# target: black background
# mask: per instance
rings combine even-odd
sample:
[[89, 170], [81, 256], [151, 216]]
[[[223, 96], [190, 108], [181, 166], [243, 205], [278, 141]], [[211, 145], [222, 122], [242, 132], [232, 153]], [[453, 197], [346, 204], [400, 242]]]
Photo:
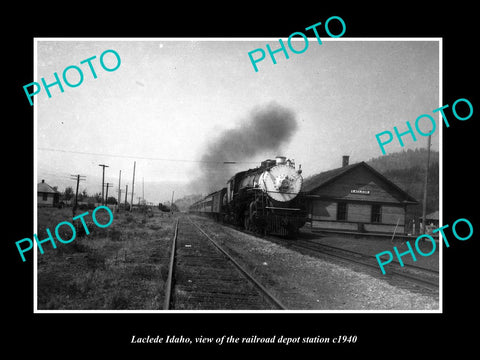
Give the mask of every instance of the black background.
[[[473, 210], [478, 198], [476, 130], [480, 111], [478, 94], [473, 85], [478, 82], [475, 6], [457, 2], [421, 8], [417, 3], [402, 2], [351, 6], [343, 2], [332, 5], [306, 3], [225, 3], [219, 6], [181, 4], [177, 9], [167, 3], [129, 4], [122, 2], [102, 6], [91, 3], [69, 5], [39, 4], [19, 9], [14, 5], [5, 13], [2, 25], [4, 44], [2, 67], [7, 83], [2, 93], [4, 135], [3, 200], [4, 216], [2, 250], [3, 278], [8, 283], [2, 292], [4, 314], [2, 343], [19, 354], [32, 350], [54, 357], [81, 354], [93, 356], [103, 350], [110, 354], [132, 350], [136, 355], [151, 349], [159, 356], [166, 356], [165, 350], [208, 351], [246, 351], [256, 354], [259, 350], [295, 353], [308, 349], [313, 357], [348, 352], [385, 358], [394, 355], [416, 356], [421, 352], [431, 354], [449, 349], [465, 354], [474, 347], [476, 323], [472, 320], [476, 309], [476, 267], [478, 252], [478, 215]], [[443, 314], [368, 313], [356, 314], [54, 314], [33, 314], [33, 274], [32, 255], [22, 264], [14, 242], [33, 235], [33, 113], [22, 87], [33, 81], [33, 37], [42, 37], [284, 37], [335, 15], [340, 16], [348, 26], [344, 37], [443, 37], [443, 104], [451, 104], [459, 98], [467, 98], [473, 104], [474, 114], [468, 121], [459, 121], [450, 116], [450, 128], [443, 128], [443, 224], [451, 224], [459, 218], [468, 218], [473, 224], [475, 233], [469, 240], [462, 242], [449, 237], [451, 247], [443, 250]], [[173, 335], [218, 337], [223, 335], [246, 336], [319, 336], [357, 335], [357, 344], [333, 345], [286, 346], [258, 345], [192, 345], [185, 347], [174, 345], [130, 345], [131, 336]]]

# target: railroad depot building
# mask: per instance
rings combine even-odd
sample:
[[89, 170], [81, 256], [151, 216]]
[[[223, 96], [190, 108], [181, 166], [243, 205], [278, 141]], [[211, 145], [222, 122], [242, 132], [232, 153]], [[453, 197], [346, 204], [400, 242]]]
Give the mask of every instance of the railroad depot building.
[[418, 201], [370, 166], [363, 162], [348, 165], [348, 157], [344, 155], [342, 167], [317, 174], [305, 180], [303, 191], [305, 192], [308, 217], [306, 226], [315, 229], [338, 231], [375, 233], [405, 234], [405, 218], [408, 205], [418, 205]]

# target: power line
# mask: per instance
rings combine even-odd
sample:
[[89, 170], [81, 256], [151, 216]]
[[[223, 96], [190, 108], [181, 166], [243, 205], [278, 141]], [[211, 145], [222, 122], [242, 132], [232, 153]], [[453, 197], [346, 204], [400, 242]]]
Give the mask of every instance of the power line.
[[105, 203], [106, 204], [108, 205], [108, 189], [109, 187], [113, 187], [113, 184], [109, 183], [105, 183], [106, 188]]
[[77, 181], [76, 188], [75, 198], [75, 202], [74, 206], [72, 210], [73, 216], [75, 216], [76, 208], [77, 210], [78, 200], [78, 199], [79, 182], [82, 181], [83, 181], [87, 178], [83, 175], [78, 174], [76, 175], [70, 175], [71, 179], [71, 180], [75, 180]]
[[227, 161], [229, 160], [221, 161], [207, 161], [203, 160], [183, 159], [161, 158], [150, 157], [138, 156], [127, 155], [98, 153], [90, 152], [86, 152], [67, 150], [48, 148], [38, 147], [37, 150], [69, 153], [85, 155], [103, 156], [110, 157], [127, 158], [158, 161], [186, 162], [199, 163], [226, 164], [256, 164], [260, 161]]
[[133, 203], [134, 191], [135, 175], [135, 171], [136, 161], [134, 161], [133, 174], [132, 186], [131, 197], [131, 204], [130, 211], [133, 211]]
[[125, 197], [125, 209], [126, 211], [127, 202], [128, 188], [128, 184], [126, 184]]
[[104, 199], [104, 181], [105, 171], [105, 167], [109, 167], [108, 165], [102, 164], [97, 165], [100, 166], [103, 168], [102, 177], [102, 205], [104, 205], [105, 204]]
[[423, 203], [422, 210], [422, 233], [426, 233], [426, 216], [427, 200], [428, 180], [429, 168], [430, 156], [431, 138], [431, 134], [428, 138], [428, 142], [427, 149], [428, 150], [427, 157], [426, 169], [424, 183]]
[[121, 169], [119, 173], [119, 177], [118, 194], [118, 211], [120, 211], [121, 194], [122, 190], [121, 189]]

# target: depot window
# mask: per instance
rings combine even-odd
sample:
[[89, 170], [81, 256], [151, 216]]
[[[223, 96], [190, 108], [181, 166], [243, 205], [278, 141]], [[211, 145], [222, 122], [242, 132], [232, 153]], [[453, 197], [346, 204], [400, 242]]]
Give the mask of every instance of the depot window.
[[371, 218], [371, 222], [374, 223], [381, 223], [381, 205], [375, 204], [373, 206], [372, 204]]
[[339, 202], [337, 206], [337, 220], [344, 221], [348, 220], [347, 219], [347, 203], [343, 202]]

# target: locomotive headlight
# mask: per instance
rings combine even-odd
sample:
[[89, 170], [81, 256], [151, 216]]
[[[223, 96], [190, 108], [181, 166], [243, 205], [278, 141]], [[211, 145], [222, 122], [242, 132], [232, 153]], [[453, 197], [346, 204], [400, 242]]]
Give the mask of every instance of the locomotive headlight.
[[302, 176], [296, 171], [294, 167], [282, 164], [280, 164], [264, 172], [259, 179], [259, 185], [272, 199], [284, 202], [289, 201], [296, 197], [300, 191], [302, 186], [303, 180]]
[[278, 177], [275, 182], [275, 186], [279, 192], [289, 192], [290, 189], [292, 184], [292, 180], [286, 175], [284, 175]]

